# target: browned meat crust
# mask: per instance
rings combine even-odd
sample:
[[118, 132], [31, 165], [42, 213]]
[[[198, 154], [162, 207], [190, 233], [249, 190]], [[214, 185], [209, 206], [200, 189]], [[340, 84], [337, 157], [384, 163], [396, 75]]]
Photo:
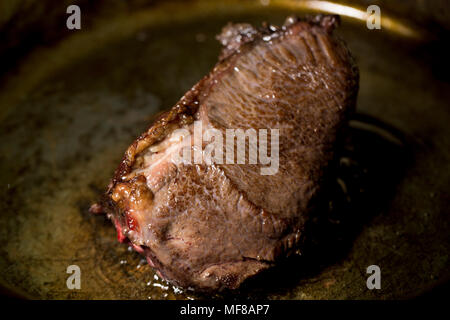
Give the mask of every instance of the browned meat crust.
[[[146, 255], [150, 264], [164, 277], [180, 286], [202, 289], [236, 288], [247, 278], [269, 267], [280, 257], [297, 250], [305, 223], [311, 211], [311, 201], [319, 190], [325, 168], [332, 157], [338, 131], [354, 108], [358, 87], [358, 72], [345, 45], [331, 33], [338, 23], [338, 16], [317, 16], [305, 21], [290, 16], [283, 27], [265, 25], [258, 30], [247, 24], [227, 25], [218, 39], [224, 46], [218, 63], [212, 71], [187, 92], [173, 108], [159, 117], [127, 150], [115, 174], [101, 203], [102, 208], [114, 222], [121, 241], [129, 239], [137, 251]], [[151, 156], [169, 151], [148, 151], [154, 146], [165, 141], [176, 128], [189, 128], [195, 120], [224, 132], [227, 128], [280, 128], [280, 169], [275, 175], [261, 176], [258, 165], [231, 165], [225, 164], [175, 165], [167, 161], [161, 161], [157, 170], [152, 167]], [[100, 211], [96, 205], [92, 211]]]

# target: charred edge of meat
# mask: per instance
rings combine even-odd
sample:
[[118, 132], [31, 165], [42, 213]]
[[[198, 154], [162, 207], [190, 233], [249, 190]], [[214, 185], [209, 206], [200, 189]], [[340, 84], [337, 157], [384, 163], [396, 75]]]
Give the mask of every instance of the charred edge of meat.
[[288, 16], [282, 27], [280, 27], [264, 22], [260, 28], [256, 28], [250, 24], [246, 23], [240, 23], [236, 24], [230, 23], [223, 28], [221, 33], [216, 37], [223, 47], [222, 51], [219, 57], [219, 62], [227, 58], [234, 53], [239, 51], [239, 48], [246, 43], [250, 43], [258, 39], [269, 39], [281, 36], [284, 34], [289, 27], [299, 22], [305, 22], [311, 25], [320, 26], [330, 34], [340, 23], [340, 17], [337, 15], [318, 15], [301, 19], [296, 16]]

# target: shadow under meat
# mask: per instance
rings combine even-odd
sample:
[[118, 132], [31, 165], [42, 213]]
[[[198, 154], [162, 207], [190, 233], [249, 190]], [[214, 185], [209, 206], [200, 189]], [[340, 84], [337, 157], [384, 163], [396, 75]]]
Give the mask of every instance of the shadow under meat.
[[342, 147], [337, 151], [335, 164], [328, 176], [334, 177], [324, 187], [322, 193], [317, 199], [314, 217], [307, 223], [303, 237], [303, 242], [301, 254], [295, 254], [285, 259], [272, 268], [246, 281], [237, 292], [225, 292], [216, 297], [263, 299], [274, 294], [285, 294], [303, 281], [312, 281], [327, 267], [337, 263], [348, 255], [355, 239], [372, 218], [387, 208], [395, 193], [396, 186], [402, 178], [406, 168], [410, 165], [412, 160], [410, 144], [402, 133], [372, 117], [362, 114], [358, 114], [353, 117], [348, 128], [344, 134]]

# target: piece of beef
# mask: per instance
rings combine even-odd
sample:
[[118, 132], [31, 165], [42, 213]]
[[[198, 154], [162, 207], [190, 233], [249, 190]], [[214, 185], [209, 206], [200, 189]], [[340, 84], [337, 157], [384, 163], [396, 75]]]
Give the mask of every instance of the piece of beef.
[[[101, 204], [102, 208], [114, 222], [121, 241], [128, 238], [136, 250], [146, 256], [150, 264], [165, 278], [180, 286], [201, 289], [237, 288], [245, 279], [273, 265], [277, 259], [298, 250], [305, 222], [309, 218], [312, 200], [321, 186], [325, 170], [333, 156], [338, 131], [354, 108], [358, 85], [358, 72], [345, 45], [331, 34], [338, 21], [338, 16], [317, 16], [306, 20], [289, 17], [283, 27], [267, 26], [257, 29], [248, 24], [228, 25], [218, 37], [224, 47], [219, 61], [210, 74], [201, 80], [169, 111], [161, 116], [128, 148]], [[194, 149], [194, 121], [201, 122], [203, 130], [214, 128], [225, 135], [226, 129], [279, 129], [279, 167], [270, 174], [261, 174], [264, 164], [250, 164], [246, 154], [246, 164], [196, 163], [174, 161], [174, 156], [186, 147]], [[98, 205], [93, 207], [93, 211], [100, 211]]]

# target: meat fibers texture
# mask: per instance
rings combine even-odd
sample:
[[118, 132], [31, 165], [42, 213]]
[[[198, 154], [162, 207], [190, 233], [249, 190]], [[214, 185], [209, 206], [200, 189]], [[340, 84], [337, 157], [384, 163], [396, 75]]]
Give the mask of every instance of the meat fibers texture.
[[[105, 212], [115, 225], [120, 241], [129, 241], [138, 252], [145, 255], [150, 265], [164, 278], [178, 286], [207, 291], [238, 288], [244, 280], [272, 266], [281, 258], [302, 250], [301, 244], [306, 222], [313, 215], [312, 204], [323, 184], [324, 174], [332, 159], [340, 129], [346, 124], [349, 115], [354, 110], [359, 78], [358, 71], [346, 45], [332, 33], [339, 21], [339, 16], [321, 15], [306, 19], [289, 17], [282, 27], [264, 24], [260, 29], [247, 24], [228, 24], [217, 38], [224, 45], [219, 60], [212, 71], [191, 88], [173, 108], [159, 117], [127, 150], [102, 200], [91, 208], [93, 212]], [[180, 151], [182, 147], [193, 147], [191, 135], [195, 122], [200, 122], [203, 128], [214, 128], [225, 134], [226, 129], [279, 129], [279, 167], [275, 174], [261, 175], [262, 164], [192, 163], [172, 161], [172, 155]], [[176, 135], [176, 129], [185, 128], [186, 135]]]

